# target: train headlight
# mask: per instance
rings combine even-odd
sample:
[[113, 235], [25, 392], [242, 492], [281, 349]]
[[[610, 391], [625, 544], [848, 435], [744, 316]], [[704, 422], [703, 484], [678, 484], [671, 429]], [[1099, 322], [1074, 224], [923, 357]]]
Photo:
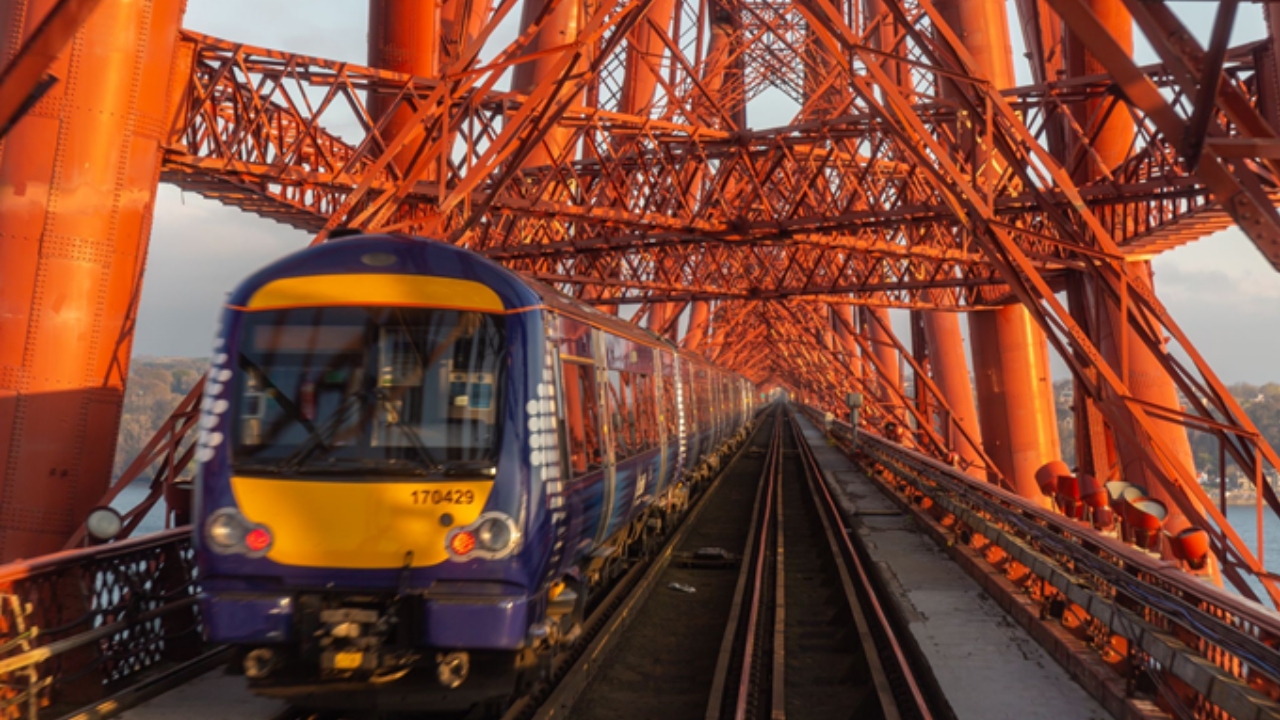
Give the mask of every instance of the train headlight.
[[240, 554], [255, 558], [265, 556], [272, 546], [274, 539], [270, 529], [263, 525], [250, 522], [244, 515], [234, 508], [223, 508], [211, 514], [205, 524], [205, 536], [212, 550], [220, 554]]
[[225, 508], [217, 511], [210, 516], [206, 523], [206, 537], [215, 551], [226, 553], [234, 552], [243, 543], [247, 528], [242, 514], [232, 508]]
[[477, 529], [476, 534], [477, 545], [482, 549], [492, 552], [499, 552], [504, 550], [510, 545], [513, 534], [511, 528], [503, 519], [496, 517], [489, 517], [482, 521]]
[[98, 507], [89, 513], [86, 522], [86, 531], [94, 542], [105, 542], [115, 539], [120, 533], [123, 527], [123, 520], [121, 515], [115, 510], [109, 507]]

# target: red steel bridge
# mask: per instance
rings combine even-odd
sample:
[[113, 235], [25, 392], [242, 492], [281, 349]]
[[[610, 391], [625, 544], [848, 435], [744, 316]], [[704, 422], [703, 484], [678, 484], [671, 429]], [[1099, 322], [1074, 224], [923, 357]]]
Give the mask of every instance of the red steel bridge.
[[[183, 488], [198, 431], [198, 384], [117, 482], [111, 471], [158, 183], [162, 182], [314, 234], [316, 243], [341, 226], [433, 236], [467, 247], [608, 311], [618, 311], [766, 387], [783, 387], [810, 407], [845, 418], [848, 394], [862, 394], [861, 428], [906, 454], [874, 458], [885, 469], [975, 501], [966, 481], [1047, 528], [1081, 525], [1074, 507], [1108, 480], [1138, 484], [1167, 509], [1159, 533], [1142, 548], [1099, 546], [1088, 525], [1058, 533], [1150, 587], [1182, 598], [1270, 649], [1280, 644], [1280, 617], [1227, 596], [1280, 605], [1280, 576], [1269, 571], [1258, 540], [1241, 537], [1226, 519], [1225, 494], [1201, 489], [1187, 432], [1216, 437], [1221, 469], [1237, 468], [1256, 485], [1259, 516], [1280, 514], [1275, 485], [1280, 459], [1160, 301], [1148, 261], [1155, 255], [1234, 225], [1280, 270], [1280, 15], [1267, 6], [1267, 40], [1230, 47], [1238, 0], [1219, 1], [1206, 47], [1162, 0], [1016, 0], [1016, 15], [991, 0], [371, 0], [367, 66], [249, 46], [183, 27], [184, 0], [11, 0], [0, 6], [0, 483], [1, 666], [11, 715], [40, 703], [92, 701], [161, 657], [148, 638], [169, 636], [164, 653], [196, 653], [199, 641], [172, 641], [192, 608]], [[86, 549], [85, 516], [139, 477], [152, 477], [148, 499], [124, 515], [124, 537], [160, 502], [173, 531]], [[1074, 387], [1075, 496], [1049, 498], [1036, 472], [1062, 455], [1048, 370], [1050, 347], [1068, 364]], [[1102, 645], [1124, 634], [1019, 553], [1039, 541], [1002, 546], [989, 531], [983, 552], [1004, 577], [1083, 607], [1081, 628]], [[1280, 680], [1251, 673], [1246, 656], [1217, 646], [1200, 648], [1201, 671], [1270, 699], [1280, 698]], [[746, 106], [766, 93], [783, 93], [799, 109], [785, 126], [749, 128]], [[981, 537], [995, 515], [952, 498], [933, 509]], [[1034, 82], [1016, 84], [1010, 34], [1021, 33]], [[1178, 687], [1200, 698], [1200, 717], [1226, 716], [1210, 691], [1183, 677]], [[1172, 614], [1149, 608], [1146, 622], [1198, 648]], [[1136, 35], [1150, 43], [1160, 62], [1143, 68], [1132, 59]], [[897, 337], [888, 310], [909, 311], [910, 338]], [[1206, 562], [1186, 547], [1207, 539]], [[1099, 596], [1124, 595], [1110, 580]]]

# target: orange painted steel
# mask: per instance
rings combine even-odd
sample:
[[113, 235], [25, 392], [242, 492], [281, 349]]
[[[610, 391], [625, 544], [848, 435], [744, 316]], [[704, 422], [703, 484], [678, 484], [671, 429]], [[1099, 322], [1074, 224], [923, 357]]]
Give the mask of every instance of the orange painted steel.
[[[1181, 408], [1176, 386], [1155, 355], [1129, 327], [1128, 319], [1121, 315], [1127, 310], [1093, 292], [1091, 298], [1100, 348], [1112, 364], [1123, 369], [1124, 377], [1136, 398], [1160, 407]], [[1078, 174], [1088, 179], [1105, 176], [1121, 163], [1135, 135], [1132, 121], [1123, 113], [1104, 113], [1101, 101], [1079, 105], [1076, 114], [1077, 123], [1094, 126], [1093, 154], [1077, 169]], [[1148, 469], [1143, 448], [1136, 445], [1140, 436], [1130, 427], [1123, 427], [1112, 436], [1120, 474], [1114, 478], [1141, 485], [1170, 509], [1164, 527], [1175, 535], [1190, 524], [1175, 502], [1176, 489], [1166, 487], [1164, 479]], [[1117, 44], [1131, 53], [1133, 49], [1133, 19], [1120, 0], [1090, 0], [1089, 7]], [[1173, 454], [1173, 460], [1182, 464], [1189, 474], [1195, 475], [1195, 465], [1186, 428], [1175, 422], [1159, 422], [1154, 429]], [[1084, 77], [1105, 70], [1075, 33], [1065, 34], [1065, 60], [1069, 76]], [[1149, 261], [1132, 262], [1136, 277], [1150, 291], [1154, 291]], [[1094, 457], [1105, 457], [1106, 448], [1087, 448], [1088, 454]], [[1105, 473], [1111, 468], [1102, 468], [1105, 479], [1114, 479]]]
[[46, 71], [102, 0], [58, 0], [46, 13], [37, 26], [24, 38], [21, 48], [8, 48], [8, 55], [0, 75], [0, 137], [7, 133], [17, 119], [39, 99], [58, 78]]
[[[168, 117], [169, 74], [183, 7], [183, 0], [106, 0], [94, 11], [50, 69], [61, 81], [8, 133], [0, 163], [0, 367], [0, 559], [30, 557], [60, 549], [107, 488], [110, 477], [159, 170]], [[8, 2], [0, 12], [0, 55], [9, 58], [52, 2]]]
[[493, 11], [493, 0], [444, 0], [440, 7], [440, 46], [441, 67], [449, 66], [464, 58], [464, 51], [469, 44], [476, 40], [490, 18]]
[[875, 391], [882, 403], [894, 403], [903, 390], [900, 367], [899, 354], [894, 342], [888, 310], [877, 308], [868, 308], [865, 312], [871, 317], [871, 321], [864, 323], [872, 351], [877, 360], [875, 378]]
[[693, 351], [700, 351], [706, 343], [711, 331], [710, 320], [710, 304], [706, 301], [696, 301], [691, 303], [689, 321], [683, 343], [686, 348]]
[[[534, 33], [528, 49], [536, 58], [515, 66], [512, 82], [513, 90], [526, 93], [542, 84], [560, 77], [583, 72], [588, 48], [578, 41], [586, 20], [586, 3], [579, 0], [528, 0], [523, 7], [521, 23], [522, 31]], [[550, 166], [558, 162], [572, 162], [576, 157], [574, 150], [574, 132], [564, 128], [557, 128], [549, 131], [541, 141], [530, 148], [523, 164], [527, 168]], [[581, 103], [580, 94], [569, 90], [558, 90], [556, 99]], [[568, 65], [562, 68], [561, 56], [553, 50], [568, 45], [567, 53], [573, 56]]]
[[[441, 9], [435, 2], [424, 3], [413, 0], [369, 0], [368, 63], [373, 67], [421, 77], [437, 77], [440, 69], [441, 49]], [[379, 94], [378, 89], [372, 89], [367, 105], [372, 120], [377, 121], [388, 115], [383, 124], [385, 138], [395, 137], [414, 121], [414, 114], [408, 106], [394, 102], [394, 98]], [[402, 173], [410, 169], [414, 153], [411, 148], [405, 148], [396, 156], [395, 167]], [[441, 175], [438, 162], [424, 173], [423, 180], [430, 182]]]
[[[1109, 302], [1099, 310], [1099, 341], [1101, 349], [1111, 363], [1123, 369], [1127, 383], [1136, 398], [1157, 407], [1180, 409], [1181, 405], [1176, 386], [1155, 355], [1129, 327], [1118, 306]], [[1115, 440], [1120, 479], [1145, 487], [1151, 496], [1163, 502], [1170, 510], [1165, 526], [1172, 533], [1180, 532], [1190, 524], [1175, 502], [1177, 490], [1167, 485], [1167, 479], [1152, 471], [1146, 461], [1139, 435], [1130, 427], [1121, 426], [1116, 429]], [[1155, 423], [1153, 432], [1159, 433], [1163, 444], [1172, 454], [1172, 461], [1180, 463], [1191, 474], [1195, 474], [1195, 466], [1186, 427], [1174, 420]], [[1149, 262], [1138, 263], [1135, 282], [1143, 282], [1147, 290], [1151, 287]]]
[[[1029, 310], [1017, 304], [990, 311], [973, 312], [968, 315], [981, 434], [986, 450], [1020, 495], [1036, 502], [1044, 501], [1035, 482], [1035, 472], [1044, 462], [1060, 457], [1056, 417], [1044, 334], [1031, 318]], [[938, 13], [949, 23], [973, 58], [972, 69], [999, 89], [1014, 85], [1014, 73], [1005, 5], [977, 0], [946, 0], [937, 4]], [[980, 182], [984, 185], [997, 183], [1001, 172], [999, 161], [980, 148], [973, 149], [983, 172]], [[954, 348], [959, 338], [950, 336], [943, 339]]]
[[[966, 411], [947, 402], [964, 371], [941, 360], [955, 340], [934, 332], [928, 372], [892, 334], [883, 308], [977, 311], [990, 315], [980, 372], [1005, 410], [983, 441], [1005, 443], [1009, 483], [1021, 485], [1022, 467], [1057, 454], [1047, 416], [1044, 335], [1067, 361], [1101, 425], [1128, 441], [1189, 521], [1214, 530], [1214, 554], [1245, 595], [1252, 575], [1276, 598], [1280, 590], [1196, 483], [1165, 428], [1173, 422], [1214, 434], [1248, 475], [1280, 464], [1280, 460], [1159, 302], [1135, 262], [1240, 219], [1265, 253], [1270, 247], [1274, 132], [1258, 118], [1257, 47], [1201, 52], [1161, 2], [1123, 0], [1164, 63], [1138, 69], [1084, 0], [1021, 0], [1022, 26], [1034, 35], [1035, 85], [1009, 89], [1002, 3], [965, 2], [959, 36], [934, 6], [912, 0], [870, 0], [861, 16], [849, 1], [749, 2], [742, 0], [628, 0], [529, 2], [517, 38], [483, 62], [478, 48], [513, 11], [514, 1], [449, 0], [440, 8], [438, 73], [424, 77], [255, 48], [187, 32], [181, 38], [178, 117], [164, 146], [163, 177], [192, 191], [315, 232], [341, 224], [431, 234], [459, 243], [604, 308], [636, 303], [660, 331], [671, 333], [684, 313], [706, 317], [685, 340], [710, 358], [838, 412], [848, 391], [864, 392], [869, 427], [896, 425], [916, 447], [974, 469], [958, 449]], [[1147, 348], [1153, 373], [1170, 377], [1189, 405], [1179, 409], [1163, 394], [1144, 395], [1126, 362], [1104, 350], [1103, 331], [1057, 299], [1072, 283], [1089, 287], [1094, 308], [1121, 307], [1122, 345]], [[1070, 26], [1110, 74], [1057, 77], [1065, 64], [1055, 38]], [[795, 118], [772, 129], [748, 128], [745, 106], [770, 91], [801, 105]], [[183, 466], [181, 421], [154, 448], [173, 456], [160, 483]], [[330, 128], [350, 116], [373, 118], [366, 138], [340, 138]], [[1097, 135], [1120, 115], [1132, 121], [1133, 143]], [[1188, 157], [1182, 136], [1208, 120], [1199, 158]], [[907, 399], [897, 373], [905, 361], [925, 394]], [[866, 307], [874, 339], [858, 333], [850, 321], [853, 307]], [[1220, 73], [1201, 78], [1198, 58], [1220, 56]], [[1163, 346], [1167, 334], [1186, 354], [1181, 361]], [[1264, 498], [1280, 513], [1280, 501], [1264, 483]], [[855, 355], [866, 373], [848, 372]]]
[[[960, 457], [969, 474], [984, 478], [988, 476], [980, 454], [982, 435], [958, 316], [954, 313], [934, 311], [925, 313], [923, 319], [928, 346], [931, 376], [948, 402], [954, 423], [965, 430], [964, 434], [952, 430], [948, 435], [950, 446]], [[977, 444], [969, 442], [969, 437], [977, 440]]]
[[[1035, 480], [1035, 472], [1044, 464], [1061, 456], [1058, 438], [1047, 351], [1043, 334], [1026, 309], [1019, 305], [1003, 309], [970, 314], [970, 331], [982, 437], [985, 449], [1018, 494], [1034, 502], [1044, 502]], [[994, 406], [994, 412], [985, 411]]]

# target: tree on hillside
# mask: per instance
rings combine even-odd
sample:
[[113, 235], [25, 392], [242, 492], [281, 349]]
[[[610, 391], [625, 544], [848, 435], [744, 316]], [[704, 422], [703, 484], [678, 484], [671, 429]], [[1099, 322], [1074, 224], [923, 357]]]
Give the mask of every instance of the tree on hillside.
[[203, 359], [179, 358], [140, 358], [134, 359], [131, 365], [121, 421], [113, 472], [113, 479], [118, 477], [151, 439], [205, 370], [209, 361]]

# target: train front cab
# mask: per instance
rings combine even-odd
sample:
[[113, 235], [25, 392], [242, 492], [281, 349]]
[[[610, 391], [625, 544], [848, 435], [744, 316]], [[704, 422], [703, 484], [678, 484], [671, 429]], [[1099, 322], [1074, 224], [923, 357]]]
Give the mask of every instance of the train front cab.
[[550, 507], [543, 489], [556, 479], [555, 436], [552, 366], [546, 353], [539, 298], [506, 270], [454, 248], [419, 240], [349, 239], [306, 250], [260, 272], [234, 293], [226, 310], [202, 408], [195, 539], [202, 588], [201, 609], [209, 641], [239, 647], [238, 660], [257, 692], [320, 708], [460, 709], [513, 692], [519, 674], [538, 672], [530, 650], [547, 637]]
[[553, 295], [481, 258], [437, 243], [391, 238], [355, 238], [311, 248], [265, 269], [234, 292], [224, 317], [201, 416], [195, 542], [203, 589], [201, 605], [209, 640], [240, 647], [240, 663], [258, 692], [324, 708], [459, 709], [513, 692], [521, 675], [536, 674], [555, 643], [572, 640], [588, 594], [624, 566], [685, 502], [685, 477], [709, 477], [707, 462], [730, 429], [717, 369], [640, 329]]

